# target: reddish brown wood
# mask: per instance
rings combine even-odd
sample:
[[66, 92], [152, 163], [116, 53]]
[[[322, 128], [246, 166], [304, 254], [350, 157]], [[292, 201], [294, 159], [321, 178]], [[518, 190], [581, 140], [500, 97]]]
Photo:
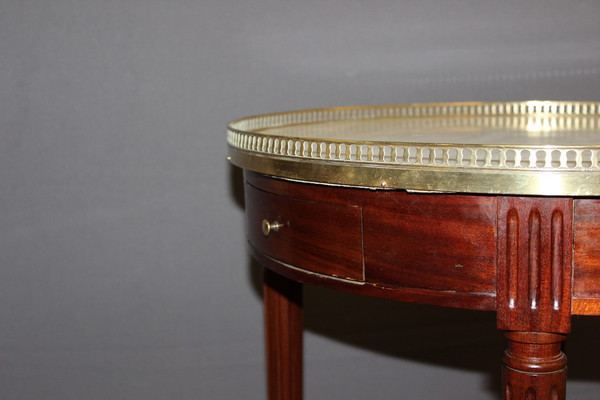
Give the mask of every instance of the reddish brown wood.
[[282, 196], [324, 203], [339, 204], [358, 205], [367, 193], [375, 193], [375, 191], [363, 189], [344, 187], [318, 185], [307, 183], [295, 182], [289, 181], [254, 173], [248, 171], [244, 171], [244, 175], [246, 182], [257, 188], [266, 192], [275, 193]]
[[[364, 280], [361, 228], [361, 211], [359, 207], [347, 204], [332, 204], [319, 201], [311, 201], [285, 196], [274, 195], [255, 188], [250, 185], [246, 185], [245, 195], [246, 200], [247, 231], [250, 242], [264, 254], [276, 257], [281, 262], [292, 265], [299, 266], [305, 270], [352, 280]], [[266, 219], [270, 222], [280, 222], [283, 226], [277, 231], [264, 235], [261, 222]]]
[[301, 284], [287, 279], [265, 269], [263, 290], [264, 300], [267, 373], [268, 400], [302, 400], [302, 333], [303, 325], [302, 302], [302, 289]]
[[572, 200], [567, 198], [500, 197], [498, 205], [498, 271], [497, 294], [498, 327], [504, 330], [567, 333], [570, 329], [571, 300], [572, 252]]
[[533, 400], [540, 399], [559, 400], [565, 398], [567, 360], [561, 349], [561, 343], [570, 329], [572, 273], [572, 198], [499, 197], [498, 206], [498, 255], [497, 314], [498, 328], [509, 331], [506, 335], [510, 342], [504, 357], [503, 382], [503, 395], [505, 400]]
[[325, 287], [335, 290], [348, 292], [366, 296], [378, 297], [398, 301], [458, 308], [488, 311], [495, 310], [495, 297], [487, 293], [476, 293], [444, 291], [385, 285], [366, 282], [365, 283], [339, 279], [302, 270], [298, 268], [291, 268], [287, 264], [283, 264], [261, 253], [250, 244], [249, 250], [253, 257], [263, 266], [283, 276], [298, 282]]
[[[395, 191], [332, 187], [286, 181], [245, 172], [248, 184], [246, 196], [248, 237], [253, 255], [268, 269], [265, 275], [265, 309], [267, 337], [270, 399], [301, 399], [301, 329], [300, 282], [313, 284], [360, 294], [436, 305], [497, 311], [499, 328], [505, 331], [509, 342], [504, 359], [504, 400], [564, 399], [566, 382], [566, 358], [561, 350], [561, 343], [570, 328], [571, 313], [600, 315], [600, 200], [542, 197], [523, 197], [484, 195], [418, 194]], [[280, 220], [284, 224], [282, 229], [266, 237], [261, 233], [262, 218]]]
[[504, 355], [503, 382], [503, 400], [565, 400], [566, 391], [567, 359], [561, 349], [561, 342], [565, 339], [564, 335], [545, 333], [510, 332], [506, 334], [510, 344]]
[[573, 254], [575, 267], [573, 279], [573, 312], [579, 314], [600, 315], [600, 203], [600, 199], [576, 199], [574, 205], [574, 220], [573, 224], [574, 236], [574, 250]]
[[[366, 295], [418, 303], [484, 310], [495, 310], [495, 283], [496, 275], [494, 261], [495, 241], [496, 198], [483, 196], [457, 196], [447, 199], [448, 195], [410, 194], [400, 191], [376, 191], [364, 189], [332, 187], [285, 181], [245, 172], [248, 184], [246, 201], [248, 237], [254, 257], [280, 274], [298, 281]], [[421, 218], [411, 219], [405, 230], [405, 238], [412, 241], [412, 246], [405, 246], [406, 255], [393, 248], [403, 239], [392, 225], [402, 220], [397, 218], [388, 219], [395, 209], [405, 206], [405, 214], [418, 211], [420, 202], [429, 203], [429, 213], [421, 212]], [[260, 230], [260, 224], [264, 214], [274, 218], [290, 214], [303, 227], [302, 232], [284, 229], [265, 239]], [[352, 280], [362, 281], [363, 261], [363, 239], [369, 256], [364, 268], [374, 271], [373, 276], [385, 268], [391, 271], [389, 276], [382, 275], [357, 285]], [[405, 281], [395, 256], [404, 257], [412, 273]], [[425, 233], [428, 228], [435, 228], [445, 233], [427, 239]], [[456, 217], [457, 213], [472, 223], [459, 224]], [[411, 231], [421, 231], [420, 240], [413, 240]], [[464, 253], [455, 252], [454, 257], [449, 257], [455, 246], [463, 249]], [[446, 207], [439, 216], [434, 212], [435, 206]], [[435, 247], [444, 239], [443, 253]], [[377, 231], [380, 226], [389, 230], [382, 235]], [[360, 214], [362, 209], [369, 213], [368, 217]], [[397, 242], [390, 245], [388, 236]], [[442, 218], [449, 218], [449, 223], [444, 222]], [[353, 279], [336, 279], [345, 276]], [[362, 218], [356, 223], [359, 214]], [[462, 230], [466, 237], [460, 235]], [[323, 232], [328, 233], [324, 239]], [[332, 226], [338, 224], [339, 229]]]
[[370, 282], [443, 291], [486, 293], [494, 294], [496, 282], [496, 201], [494, 197], [460, 195], [414, 194], [397, 191], [379, 192], [376, 201], [364, 205], [364, 243], [366, 280]]

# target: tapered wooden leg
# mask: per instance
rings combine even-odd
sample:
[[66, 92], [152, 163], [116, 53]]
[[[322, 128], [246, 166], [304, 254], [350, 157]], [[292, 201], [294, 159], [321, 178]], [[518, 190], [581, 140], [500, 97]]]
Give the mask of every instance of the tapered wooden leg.
[[567, 359], [561, 348], [561, 343], [565, 339], [564, 335], [545, 333], [521, 332], [509, 332], [505, 334], [509, 341], [508, 348], [504, 354], [503, 381], [503, 400], [564, 400], [566, 395]]
[[303, 383], [302, 348], [303, 315], [302, 308], [302, 285], [265, 269], [263, 286], [264, 296], [267, 372], [268, 400], [301, 400]]

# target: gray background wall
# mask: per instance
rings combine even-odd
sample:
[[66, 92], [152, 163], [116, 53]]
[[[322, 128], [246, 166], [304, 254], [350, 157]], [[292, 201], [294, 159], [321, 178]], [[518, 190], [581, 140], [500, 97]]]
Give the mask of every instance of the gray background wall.
[[[320, 106], [458, 100], [569, 99], [600, 100], [600, 3], [595, 1], [347, 1], [337, 0], [290, 2], [277, 1], [93, 0], [0, 1], [0, 399], [263, 399], [265, 393], [259, 268], [245, 255], [239, 171], [226, 163], [225, 124], [231, 119], [252, 114]], [[498, 397], [499, 360], [505, 341], [495, 330], [493, 314], [399, 304], [308, 288], [306, 292], [306, 399], [368, 399], [381, 398], [490, 399]], [[585, 371], [600, 355], [595, 334], [600, 324], [592, 318], [576, 318], [569, 343], [571, 399], [596, 399], [600, 390], [600, 368]]]

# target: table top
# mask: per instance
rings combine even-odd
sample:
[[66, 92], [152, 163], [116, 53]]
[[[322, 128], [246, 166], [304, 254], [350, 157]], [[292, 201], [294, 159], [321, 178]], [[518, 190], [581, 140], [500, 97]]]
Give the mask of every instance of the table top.
[[401, 189], [418, 192], [445, 192], [558, 196], [600, 196], [600, 103], [578, 102], [528, 101], [507, 103], [439, 103], [348, 107], [295, 111], [244, 118], [228, 124], [228, 140], [231, 161], [242, 168], [282, 178], [323, 184], [384, 189]]

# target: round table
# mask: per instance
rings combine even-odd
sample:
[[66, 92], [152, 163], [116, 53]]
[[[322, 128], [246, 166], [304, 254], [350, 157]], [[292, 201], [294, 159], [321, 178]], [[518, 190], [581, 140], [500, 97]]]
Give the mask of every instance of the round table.
[[531, 101], [508, 103], [445, 103], [329, 108], [263, 115], [232, 121], [227, 128], [231, 162], [244, 169], [247, 236], [251, 253], [264, 267], [264, 293], [269, 399], [302, 399], [302, 283], [370, 296], [450, 307], [497, 311], [497, 326], [509, 340], [503, 359], [503, 399], [565, 399], [567, 360], [560, 347], [569, 331], [571, 315], [600, 315], [600, 110], [600, 103]]

